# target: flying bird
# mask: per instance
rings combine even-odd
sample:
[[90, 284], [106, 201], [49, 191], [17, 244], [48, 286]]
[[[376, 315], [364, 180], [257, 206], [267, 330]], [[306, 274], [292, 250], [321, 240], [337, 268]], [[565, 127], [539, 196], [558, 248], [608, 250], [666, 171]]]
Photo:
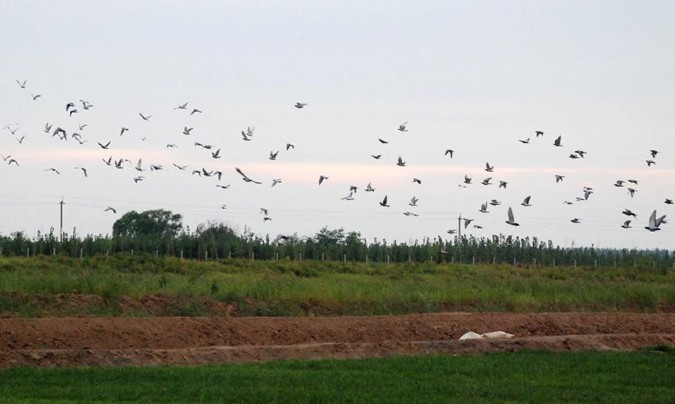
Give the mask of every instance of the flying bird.
[[212, 158], [217, 159], [219, 159], [221, 157], [220, 154], [220, 149], [217, 149], [215, 152], [211, 152]]
[[105, 144], [101, 144], [103, 143], [98, 142], [98, 144], [102, 149], [106, 149], [106, 151], [109, 147], [111, 142], [109, 141]]
[[129, 129], [125, 127], [121, 127], [120, 135], [121, 137], [124, 133], [125, 132], [129, 130]]
[[385, 207], [390, 207], [387, 203], [387, 199], [388, 199], [386, 195], [385, 196], [381, 202], [379, 202], [380, 206]]
[[452, 157], [453, 159], [454, 150], [450, 149], [446, 149], [445, 153], [443, 154], [447, 156], [449, 154], [451, 159]]
[[378, 160], [383, 156], [380, 154], [378, 155], [371, 155], [371, 157], [372, 157], [377, 160]]
[[187, 167], [186, 165], [184, 166], [176, 165], [178, 164], [174, 163], [172, 165], [182, 171], [183, 169], [184, 171]]
[[87, 170], [86, 168], [82, 167], [75, 167], [75, 169], [79, 169], [82, 170], [83, 173], [85, 177], [88, 177]]
[[515, 222], [514, 217], [514, 215], [511, 207], [509, 207], [507, 215], [508, 219], [506, 222], [508, 224], [514, 226], [519, 226], [519, 223]]
[[198, 109], [195, 108], [191, 111], [190, 116], [191, 116], [196, 113], [202, 113], [202, 111]]
[[408, 123], [407, 121], [399, 125], [398, 130], [398, 131], [402, 132], [406, 132], [408, 131], [406, 127]]
[[484, 213], [489, 213], [489, 211], [487, 209], [488, 204], [487, 202], [483, 204], [481, 204], [481, 209], [480, 207], [479, 212]]
[[506, 189], [507, 187], [508, 182], [507, 181], [503, 181], [501, 180], [500, 179], [498, 188], [502, 188]]
[[519, 143], [520, 142], [524, 144], [529, 144], [530, 140], [529, 136], [528, 138], [523, 140], [521, 139], [519, 139]]
[[273, 187], [280, 183], [282, 183], [282, 179], [278, 178], [280, 179], [273, 179], [272, 182], [271, 187]]
[[378, 141], [383, 144], [388, 144], [389, 142], [380, 138], [378, 138]]
[[578, 218], [574, 218], [570, 220], [571, 222], [576, 224], [580, 223], [580, 219]]
[[57, 169], [53, 168], [49, 168], [44, 170], [45, 171], [51, 171], [57, 174], [61, 174], [60, 173]]
[[489, 182], [492, 180], [492, 177], [488, 177], [484, 179], [480, 182], [484, 185], [490, 185], [493, 183]]
[[21, 87], [19, 88], [25, 89], [26, 87], [26, 80], [25, 80], [22, 82], [21, 82], [18, 80], [16, 80], [17, 84]]
[[189, 127], [185, 126], [182, 133], [187, 136], [188, 135], [190, 135], [192, 130], [194, 129], [193, 127], [187, 128]]
[[653, 160], [646, 160], [647, 166], [649, 167], [655, 164], [655, 161]]
[[293, 105], [298, 109], [302, 109], [309, 104], [305, 103], [297, 102]]
[[371, 186], [373, 185], [369, 182], [367, 185], [367, 187], [365, 189], [366, 192], [373, 192], [376, 190]]
[[145, 121], [147, 121], [153, 116], [149, 115], [147, 116], [140, 112], [139, 113], [140, 117]]
[[636, 218], [637, 216], [637, 214], [628, 209], [626, 209], [622, 211], [623, 214], [628, 216], [632, 216]]
[[565, 177], [566, 176], [561, 175], [555, 175], [556, 184], [557, 183], [562, 182]]
[[656, 158], [656, 156], [658, 153], [658, 151], [653, 149], [649, 151], [651, 152], [650, 153], [652, 158]]
[[533, 206], [530, 203], [531, 196], [527, 196], [523, 201], [521, 204], [521, 205], [525, 207], [528, 207]]
[[558, 136], [555, 140], [553, 144], [554, 146], [558, 147], [562, 147], [561, 140], [561, 136]]
[[406, 163], [403, 161], [401, 156], [398, 157], [397, 166], [404, 167]]
[[179, 105], [174, 108], [174, 109], [178, 109], [185, 110], [187, 107], [188, 103], [186, 102], [183, 104]]
[[117, 212], [117, 210], [109, 206], [103, 211], [110, 211], [114, 213], [115, 215]]
[[240, 168], [235, 167], [235, 170], [241, 175], [243, 180], [246, 182], [251, 182], [257, 184], [262, 184], [262, 182], [256, 181], [250, 178], [239, 169]]
[[32, 100], [34, 101], [41, 97], [41, 94], [36, 94], [38, 95], [31, 94]]
[[489, 162], [488, 164], [487, 162], [485, 166], [485, 171], [488, 172], [493, 172], [494, 170], [494, 166], [490, 166]]
[[537, 137], [539, 137], [544, 135], [544, 132], [542, 131], [536, 130], [538, 131], [535, 131], [536, 138]]
[[415, 183], [422, 185], [420, 184], [422, 183], [420, 179], [416, 178], [413, 178], [412, 182]]
[[292, 148], [295, 149], [295, 146], [293, 144], [289, 143], [287, 143], [286, 146], [286, 151], [287, 151]]
[[656, 216], [656, 210], [654, 210], [650, 216], [648, 226], [644, 227], [651, 232], [652, 232], [660, 230], [660, 225], [664, 222], [665, 218], [665, 215], [657, 219]]
[[409, 201], [409, 206], [413, 207], [417, 207], [418, 206], [417, 203], [419, 200], [417, 197], [413, 196], [411, 199], [410, 203]]
[[330, 178], [324, 175], [320, 175], [319, 180], [319, 185], [320, 185], [326, 180]]
[[275, 161], [279, 152], [280, 151], [270, 151], [269, 158], [269, 160]]
[[631, 220], [627, 220], [620, 226], [625, 229], [631, 228], [630, 224], [631, 222]]

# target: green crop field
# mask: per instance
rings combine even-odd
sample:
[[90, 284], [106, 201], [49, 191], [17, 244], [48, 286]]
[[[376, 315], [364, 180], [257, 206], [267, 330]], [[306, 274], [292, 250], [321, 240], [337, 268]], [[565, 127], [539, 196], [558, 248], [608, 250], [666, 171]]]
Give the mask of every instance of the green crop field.
[[[291, 316], [306, 315], [373, 315], [449, 311], [501, 311], [524, 312], [561, 311], [628, 311], [649, 312], [675, 310], [675, 270], [647, 268], [539, 267], [515, 267], [507, 265], [459, 265], [428, 263], [378, 264], [307, 261], [258, 261], [235, 259], [216, 261], [197, 261], [166, 257], [117, 255], [78, 259], [61, 256], [40, 256], [28, 258], [0, 258], [0, 315], [36, 317], [72, 315], [131, 316], [166, 315], [196, 316], [217, 314], [210, 310], [214, 301], [233, 305], [239, 315]], [[159, 296], [172, 302], [167, 307], [153, 310], [140, 306], [131, 311], [124, 308], [122, 298], [140, 299], [147, 296]], [[61, 306], [54, 303], [61, 293], [99, 297], [86, 304]]]
[[192, 367], [104, 368], [15, 369], [0, 371], [0, 396], [4, 402], [242, 402], [362, 402], [401, 403], [494, 402], [515, 401], [540, 402], [605, 402], [609, 403], [636, 402], [671, 403], [675, 394], [675, 352], [664, 349], [629, 353], [611, 352], [552, 353], [542, 352], [501, 353], [473, 356], [370, 359], [343, 361], [330, 360], [314, 361], [285, 361], [251, 364]]

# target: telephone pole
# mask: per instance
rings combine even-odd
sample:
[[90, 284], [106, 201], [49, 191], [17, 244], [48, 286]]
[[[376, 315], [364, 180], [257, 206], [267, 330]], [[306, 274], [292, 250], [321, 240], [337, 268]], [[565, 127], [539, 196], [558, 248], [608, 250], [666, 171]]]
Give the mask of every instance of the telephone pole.
[[59, 239], [62, 244], [63, 240], [63, 206], [64, 204], [63, 197], [60, 203], [59, 202], [60, 208], [60, 235]]
[[461, 212], [458, 218], [458, 238], [461, 239], [461, 219], [462, 221]]

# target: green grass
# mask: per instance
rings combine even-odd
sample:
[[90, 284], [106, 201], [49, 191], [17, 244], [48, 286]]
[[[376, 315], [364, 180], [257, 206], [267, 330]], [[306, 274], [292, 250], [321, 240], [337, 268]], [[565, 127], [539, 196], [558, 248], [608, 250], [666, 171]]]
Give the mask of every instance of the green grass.
[[[448, 311], [501, 311], [524, 312], [561, 311], [638, 311], [642, 312], [673, 311], [675, 307], [675, 272], [659, 269], [558, 267], [516, 268], [506, 265], [458, 265], [427, 263], [397, 264], [377, 264], [304, 261], [253, 261], [234, 259], [207, 262], [145, 256], [122, 256], [79, 259], [46, 256], [30, 258], [0, 258], [0, 315], [29, 316], [79, 315], [153, 315], [152, 311], [140, 305], [131, 311], [121, 303], [122, 297], [161, 296], [172, 301], [160, 315], [210, 315], [209, 302], [225, 302], [234, 305], [242, 315], [290, 316], [299, 315], [372, 315]], [[101, 297], [97, 301], [60, 307], [54, 299], [63, 292]]]
[[439, 403], [456, 402], [606, 402], [610, 403], [635, 402], [672, 402], [675, 395], [675, 351], [642, 351], [630, 353], [608, 352], [557, 353], [543, 352], [500, 353], [475, 356], [368, 359], [358, 360], [286, 361], [252, 364], [188, 367], [34, 369], [23, 368], [0, 371], [0, 396], [4, 402], [111, 402], [126, 401], [149, 402], [234, 402], [286, 403], [297, 402]]

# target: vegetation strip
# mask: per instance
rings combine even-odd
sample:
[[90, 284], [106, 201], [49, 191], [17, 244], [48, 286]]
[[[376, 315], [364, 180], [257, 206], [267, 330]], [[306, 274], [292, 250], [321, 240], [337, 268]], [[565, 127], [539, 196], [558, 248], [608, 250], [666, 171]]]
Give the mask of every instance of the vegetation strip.
[[664, 346], [630, 353], [612, 352], [591, 352], [569, 353], [536, 352], [504, 353], [464, 356], [379, 358], [358, 360], [284, 361], [252, 364], [188, 367], [30, 369], [23, 368], [0, 371], [0, 397], [9, 402], [57, 401], [80, 402], [104, 401], [161, 402], [387, 402], [470, 402], [493, 401], [566, 402], [670, 402], [675, 395], [675, 369], [672, 365], [675, 353]]

